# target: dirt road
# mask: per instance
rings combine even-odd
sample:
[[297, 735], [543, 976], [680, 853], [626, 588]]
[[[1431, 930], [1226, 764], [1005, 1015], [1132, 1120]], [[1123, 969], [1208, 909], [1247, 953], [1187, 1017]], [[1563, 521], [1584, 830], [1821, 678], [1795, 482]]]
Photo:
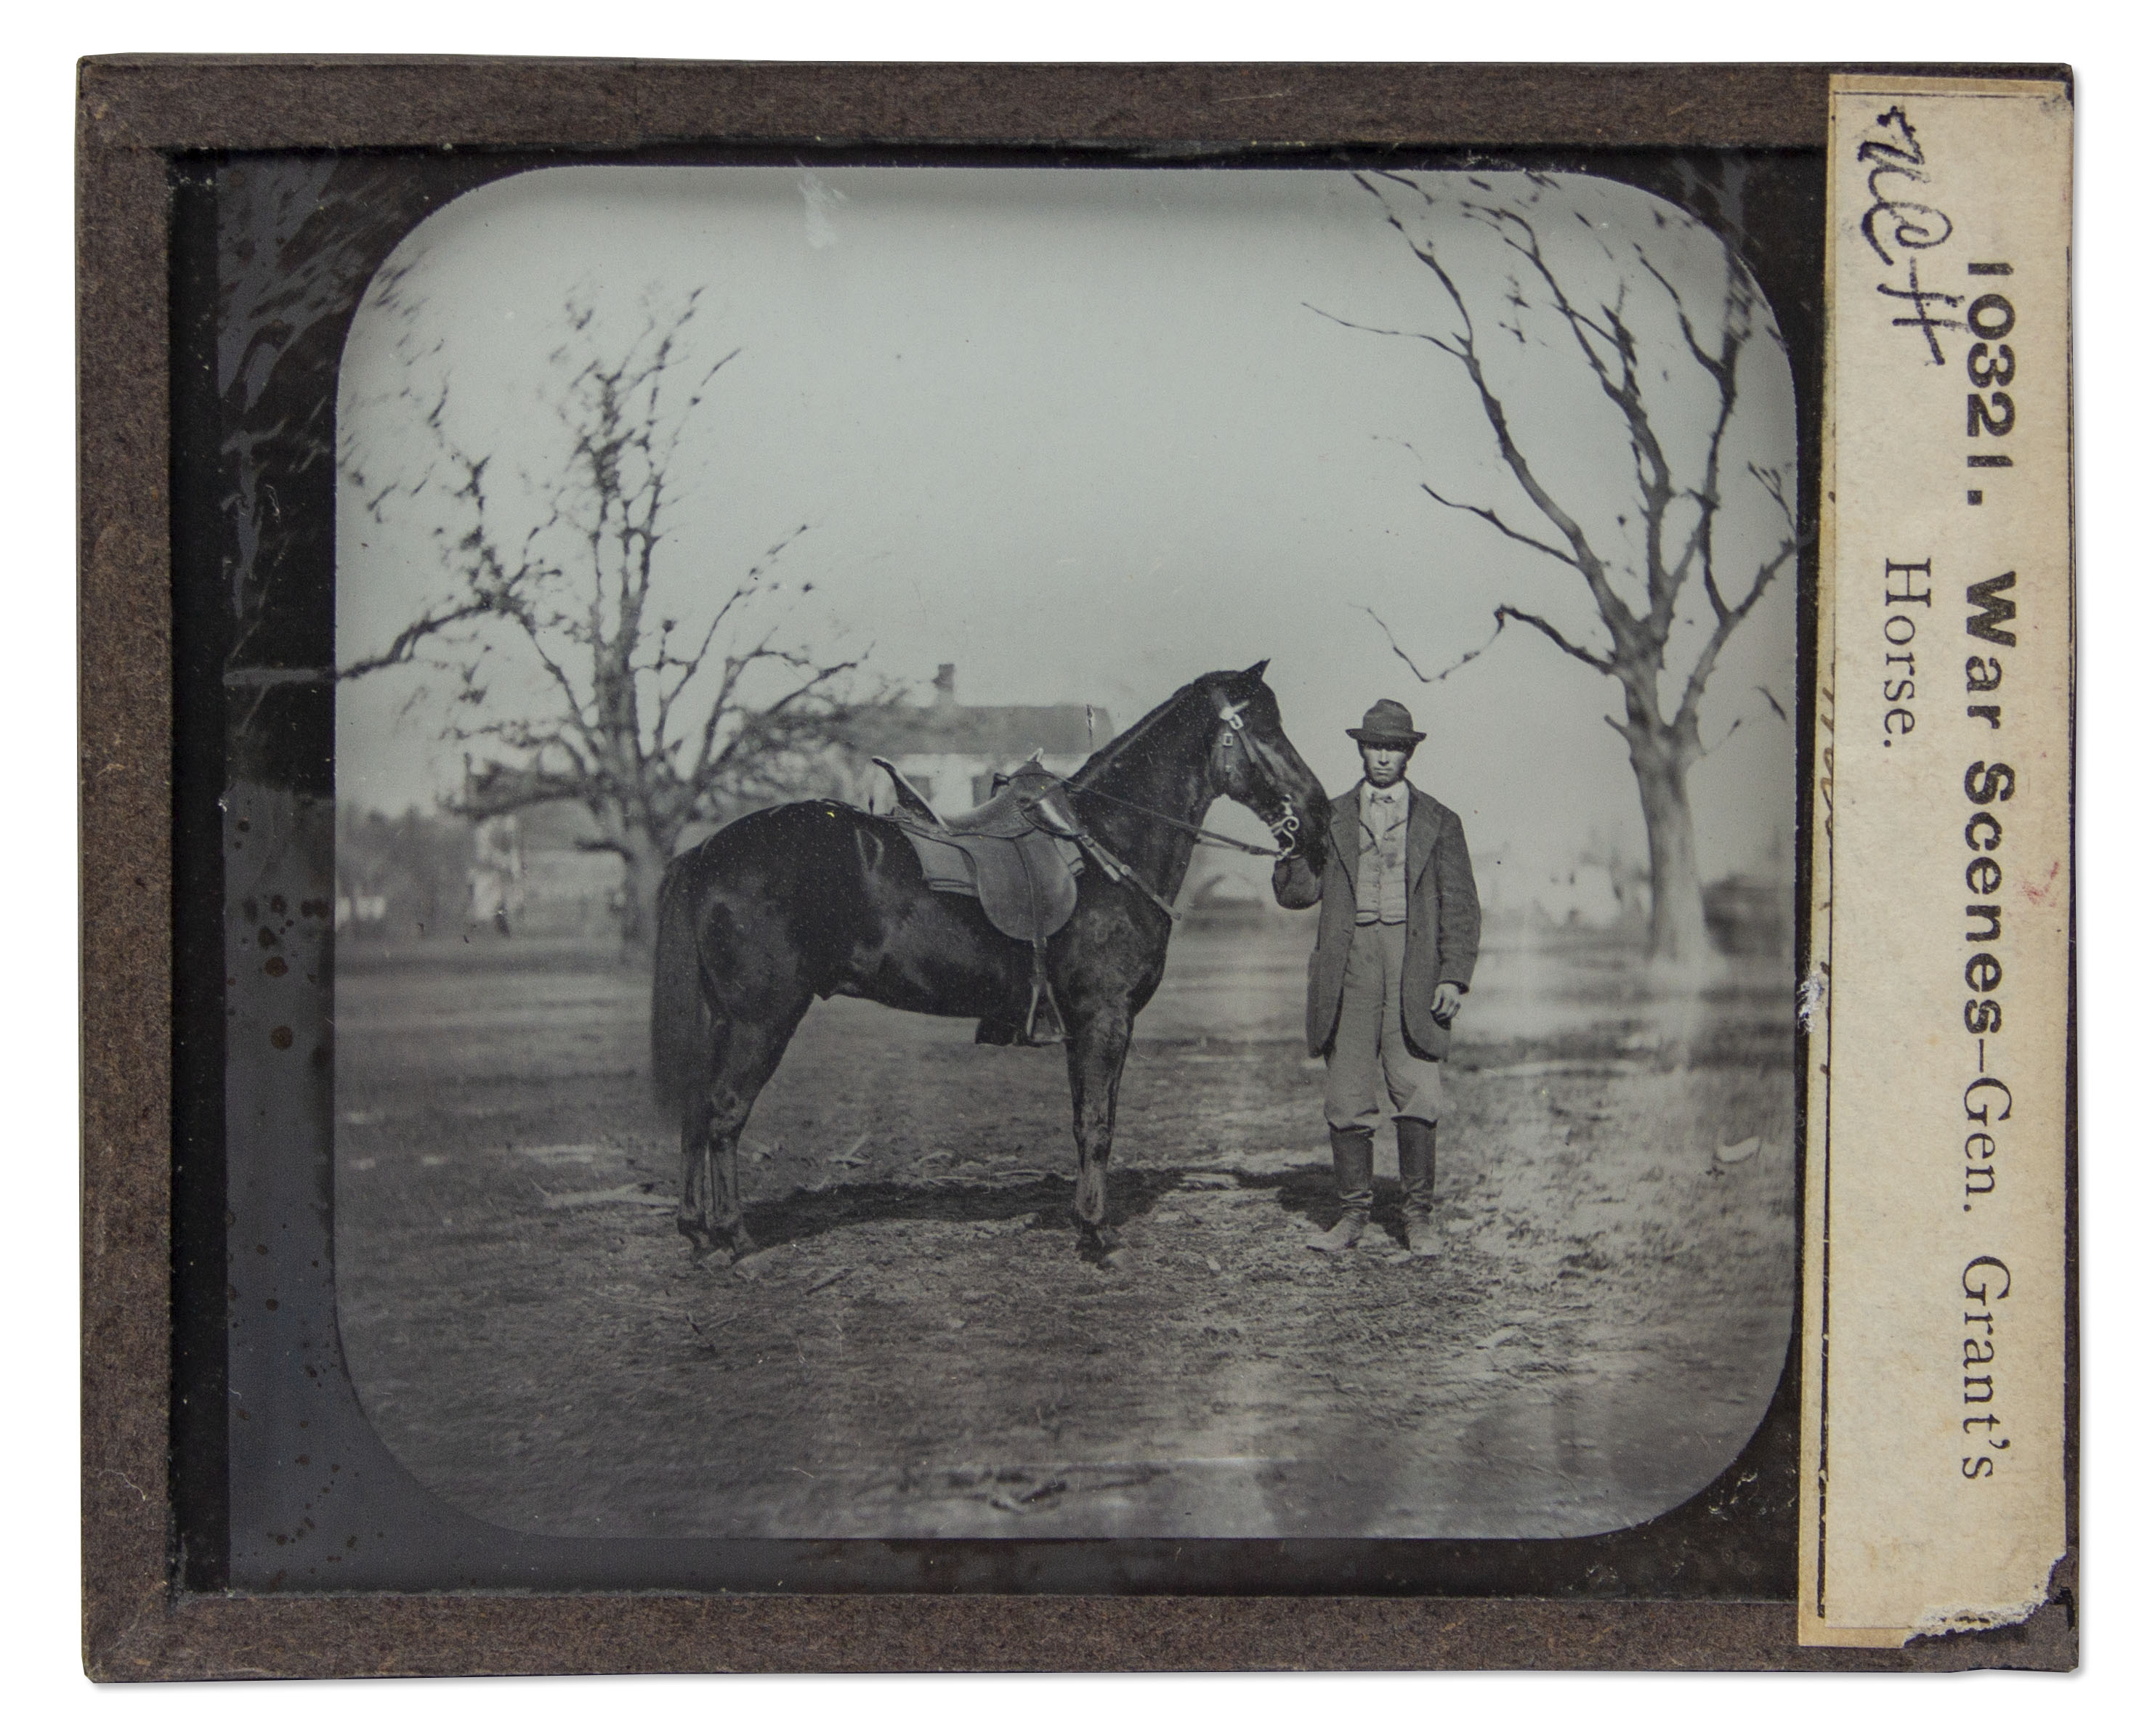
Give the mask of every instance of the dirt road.
[[609, 952], [484, 939], [397, 952], [346, 947], [337, 994], [336, 1253], [344, 1348], [371, 1422], [422, 1482], [479, 1518], [546, 1534], [798, 1536], [1541, 1536], [1584, 1534], [1641, 1521], [1692, 1494], [1736, 1456], [1763, 1411], [1789, 1341], [1794, 1243], [1789, 1021], [1784, 967], [1748, 967], [1700, 995], [1653, 997], [1619, 954], [1584, 943], [1491, 952], [1461, 1025], [1438, 1180], [1447, 1258], [1409, 1264], [1398, 1251], [1396, 1181], [1380, 1180], [1380, 1233], [1357, 1254], [1327, 1259], [1300, 1247], [1313, 1221], [1330, 1221], [1318, 1071], [1298, 1041], [1304, 932], [1287, 925], [1180, 934], [1125, 1075], [1113, 1198], [1129, 1257], [1113, 1272], [1079, 1262], [1068, 1208], [1073, 1156], [1062, 1052], [976, 1049], [969, 1027], [842, 1001], [814, 1008], [749, 1127], [749, 1226], [767, 1251], [728, 1273], [693, 1268], [671, 1218], [678, 1163], [644, 1083], [645, 984]]

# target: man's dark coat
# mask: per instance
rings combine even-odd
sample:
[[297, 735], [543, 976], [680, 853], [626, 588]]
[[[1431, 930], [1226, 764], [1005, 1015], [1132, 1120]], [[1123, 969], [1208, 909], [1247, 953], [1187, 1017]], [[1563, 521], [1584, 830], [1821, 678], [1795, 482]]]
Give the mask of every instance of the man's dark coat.
[[[1469, 988], [1478, 952], [1481, 909], [1461, 823], [1456, 813], [1411, 785], [1405, 863], [1409, 891], [1402, 997], [1404, 1031], [1410, 1049], [1429, 1059], [1445, 1059], [1451, 1048], [1451, 1032], [1437, 1024], [1431, 1011], [1436, 988], [1443, 981]], [[1331, 803], [1328, 849], [1321, 881], [1301, 857], [1282, 860], [1272, 871], [1276, 901], [1288, 909], [1305, 908], [1322, 900], [1318, 942], [1309, 968], [1307, 1033], [1310, 1054], [1327, 1055], [1338, 1024], [1356, 912], [1356, 871], [1361, 841], [1359, 784]]]

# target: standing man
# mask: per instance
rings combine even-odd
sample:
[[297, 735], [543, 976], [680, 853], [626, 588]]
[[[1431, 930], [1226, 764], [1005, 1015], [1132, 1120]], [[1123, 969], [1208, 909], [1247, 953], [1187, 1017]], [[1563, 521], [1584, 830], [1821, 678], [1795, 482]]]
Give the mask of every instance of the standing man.
[[1310, 969], [1307, 1033], [1310, 1053], [1327, 1061], [1326, 1111], [1343, 1214], [1331, 1230], [1309, 1238], [1308, 1246], [1331, 1253], [1354, 1247], [1367, 1228], [1373, 1193], [1373, 1139], [1383, 1114], [1380, 1090], [1389, 1095], [1395, 1123], [1408, 1248], [1417, 1257], [1440, 1252], [1431, 1218], [1435, 1172], [1435, 1123], [1441, 1101], [1440, 1062], [1450, 1053], [1451, 1020], [1469, 988], [1478, 949], [1481, 908], [1459, 816], [1405, 781], [1406, 765], [1424, 736], [1403, 704], [1380, 698], [1348, 734], [1359, 743], [1365, 777], [1331, 805], [1330, 843], [1321, 880], [1300, 857], [1281, 860], [1272, 873], [1276, 901], [1289, 909], [1322, 902], [1318, 942]]

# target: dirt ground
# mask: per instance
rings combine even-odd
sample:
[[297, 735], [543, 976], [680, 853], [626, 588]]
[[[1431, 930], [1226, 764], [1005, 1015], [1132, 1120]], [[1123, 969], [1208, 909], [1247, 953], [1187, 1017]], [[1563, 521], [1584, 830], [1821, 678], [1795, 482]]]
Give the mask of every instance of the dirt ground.
[[749, 1226], [767, 1250], [728, 1272], [695, 1268], [673, 1225], [676, 1138], [648, 1100], [645, 983], [609, 948], [499, 940], [340, 949], [337, 997], [336, 1260], [344, 1348], [370, 1420], [409, 1469], [449, 1502], [492, 1522], [542, 1534], [794, 1536], [1542, 1536], [1585, 1534], [1640, 1522], [1694, 1493], [1737, 1455], [1780, 1371], [1793, 1311], [1794, 1169], [1788, 973], [1774, 960], [1731, 967], [1702, 994], [1652, 995], [1621, 952], [1581, 939], [1492, 949], [1460, 1023], [1437, 1183], [1447, 1257], [1409, 1263], [1399, 1248], [1396, 1172], [1381, 1136], [1378, 1231], [1357, 1253], [1325, 1258], [1300, 1243], [1333, 1215], [1318, 1069], [1299, 1041], [1306, 926], [1183, 932], [1124, 1076], [1112, 1199], [1129, 1253], [1118, 1270], [1080, 1261], [1068, 1208], [1074, 1160], [1062, 1051], [976, 1049], [970, 1027], [840, 1000], [814, 1008], [749, 1126]]

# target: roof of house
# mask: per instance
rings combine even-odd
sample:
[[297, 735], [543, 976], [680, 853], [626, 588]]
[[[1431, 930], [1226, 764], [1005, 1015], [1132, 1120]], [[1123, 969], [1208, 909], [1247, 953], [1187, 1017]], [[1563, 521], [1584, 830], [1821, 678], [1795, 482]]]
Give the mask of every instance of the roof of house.
[[520, 843], [525, 852], [577, 850], [601, 835], [596, 821], [581, 804], [566, 799], [537, 804], [517, 811]]
[[1059, 756], [1083, 756], [1111, 739], [1113, 728], [1105, 711], [1093, 707], [1088, 728], [1088, 707], [1082, 704], [1028, 706], [966, 706], [943, 702], [924, 707], [897, 705], [866, 709], [855, 714], [847, 732], [854, 746], [863, 751], [888, 757], [914, 753], [955, 754], [995, 761], [1021, 759], [1035, 752]]

